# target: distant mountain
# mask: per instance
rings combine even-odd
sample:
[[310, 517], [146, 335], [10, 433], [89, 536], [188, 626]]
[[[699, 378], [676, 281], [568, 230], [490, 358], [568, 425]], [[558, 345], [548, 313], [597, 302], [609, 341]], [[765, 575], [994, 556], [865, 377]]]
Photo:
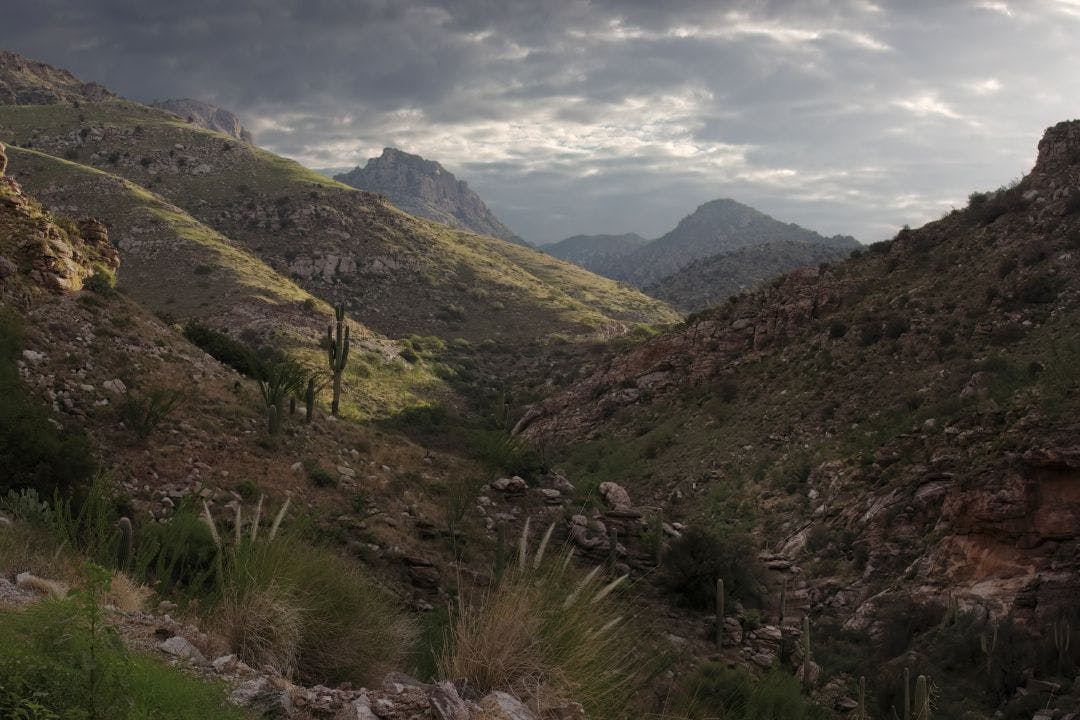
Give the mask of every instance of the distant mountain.
[[253, 139], [251, 134], [241, 123], [238, 117], [229, 111], [201, 101], [188, 98], [155, 101], [151, 106], [171, 112], [192, 123], [202, 128], [225, 134], [253, 145]]
[[748, 247], [786, 241], [817, 244], [848, 249], [859, 247], [858, 241], [848, 236], [836, 236], [829, 238], [794, 224], [783, 223], [753, 208], [730, 199], [720, 199], [703, 204], [688, 216], [682, 219], [672, 231], [628, 255], [623, 256], [609, 276], [642, 287], [655, 283], [699, 259]]
[[394, 205], [409, 214], [459, 228], [517, 243], [527, 245], [496, 217], [465, 181], [459, 180], [438, 163], [394, 148], [385, 148], [380, 158], [370, 158], [363, 168], [358, 166], [350, 172], [333, 176], [338, 181], [356, 188], [383, 195]]
[[649, 241], [634, 232], [618, 235], [603, 234], [595, 235], [576, 235], [550, 245], [540, 248], [553, 256], [572, 262], [598, 274], [608, 275], [618, 260], [647, 244]]
[[720, 304], [731, 296], [739, 294], [775, 277], [799, 268], [842, 260], [850, 255], [852, 249], [840, 245], [786, 240], [745, 247], [694, 261], [680, 270], [644, 288], [646, 294], [668, 302], [684, 312], [692, 312]]
[[33, 60], [11, 52], [0, 50], [0, 104], [11, 105], [42, 105], [85, 101], [90, 102], [100, 102], [117, 97], [98, 83], [84, 83], [68, 71]]

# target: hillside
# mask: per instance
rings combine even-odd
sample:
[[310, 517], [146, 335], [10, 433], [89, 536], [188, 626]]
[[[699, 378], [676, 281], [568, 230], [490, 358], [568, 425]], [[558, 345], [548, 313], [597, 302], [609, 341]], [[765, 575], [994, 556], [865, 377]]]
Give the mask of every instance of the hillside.
[[847, 247], [807, 242], [777, 241], [754, 245], [696, 260], [670, 275], [644, 288], [645, 293], [669, 303], [684, 312], [690, 313], [720, 304], [729, 298], [774, 278], [801, 267], [815, 266], [844, 259], [852, 252]]
[[619, 260], [648, 243], [646, 239], [635, 233], [627, 233], [620, 235], [577, 235], [543, 247], [544, 251], [553, 256], [581, 266], [599, 275], [609, 276], [614, 272]]
[[[1075, 595], [1080, 589], [1080, 424], [1080, 197], [1080, 120], [1057, 125], [1045, 132], [1034, 169], [1015, 186], [973, 195], [969, 207], [870, 247], [849, 261], [796, 272], [721, 307], [698, 314], [687, 326], [597, 363], [586, 381], [535, 406], [518, 424], [518, 433], [564, 448], [564, 470], [587, 498], [605, 481], [621, 482], [640, 507], [663, 507], [663, 519], [720, 534], [748, 532], [774, 576], [758, 600], [744, 583], [743, 602], [764, 602], [764, 613], [774, 613], [783, 578], [789, 613], [807, 613], [818, 632], [816, 658], [823, 667], [822, 694], [852, 687], [853, 675], [865, 674], [873, 706], [881, 717], [901, 705], [899, 669], [932, 675], [940, 687], [936, 714], [970, 718], [969, 712], [1025, 717], [1066, 691], [1072, 659], [1046, 660], [1050, 631], [1076, 621]], [[990, 643], [1000, 633], [1008, 639], [1002, 651]], [[978, 661], [981, 635], [990, 660]]]
[[369, 159], [364, 167], [359, 166], [346, 173], [335, 175], [334, 179], [352, 187], [385, 196], [396, 207], [411, 215], [481, 234], [520, 244], [525, 244], [492, 213], [477, 194], [469, 188], [466, 182], [458, 179], [438, 163], [394, 148], [385, 148], [381, 156]]
[[783, 241], [815, 243], [850, 249], [858, 248], [858, 244], [853, 238], [841, 236], [828, 238], [793, 224], [782, 223], [750, 207], [729, 199], [721, 199], [705, 203], [679, 222], [674, 229], [623, 259], [612, 276], [640, 287], [657, 282], [695, 260], [745, 247]]
[[0, 50], [0, 104], [16, 104], [23, 105], [38, 104], [69, 103], [82, 101], [97, 102], [115, 98], [115, 95], [97, 83], [84, 83], [69, 72], [22, 56], [8, 51]]
[[204, 129], [221, 133], [250, 144], [254, 142], [251, 134], [242, 124], [237, 116], [232, 112], [204, 102], [188, 98], [182, 98], [153, 102], [150, 107], [166, 110]]
[[379, 333], [396, 338], [413, 334], [508, 342], [542, 333], [591, 334], [616, 331], [630, 324], [668, 322], [678, 316], [665, 304], [536, 251], [493, 238], [455, 230], [406, 215], [372, 195], [338, 184], [283, 158], [183, 122], [173, 115], [124, 100], [82, 105], [0, 106], [0, 134], [16, 143], [126, 178], [176, 204], [202, 223], [250, 250], [275, 270], [291, 277], [304, 289], [326, 300], [344, 300], [356, 318]]

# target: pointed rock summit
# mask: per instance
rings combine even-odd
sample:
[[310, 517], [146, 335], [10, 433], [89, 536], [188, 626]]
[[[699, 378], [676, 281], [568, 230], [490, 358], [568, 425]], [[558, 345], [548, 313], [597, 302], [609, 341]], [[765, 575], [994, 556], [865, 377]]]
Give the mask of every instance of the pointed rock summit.
[[394, 206], [412, 215], [520, 244], [526, 244], [495, 216], [476, 193], [437, 162], [393, 148], [385, 148], [380, 157], [370, 159], [363, 168], [358, 166], [350, 172], [336, 175], [334, 179], [356, 188], [386, 196]]
[[253, 144], [252, 134], [242, 124], [237, 116], [232, 112], [205, 102], [188, 98], [155, 101], [152, 106], [169, 111], [192, 123], [201, 128], [222, 133], [247, 143]]

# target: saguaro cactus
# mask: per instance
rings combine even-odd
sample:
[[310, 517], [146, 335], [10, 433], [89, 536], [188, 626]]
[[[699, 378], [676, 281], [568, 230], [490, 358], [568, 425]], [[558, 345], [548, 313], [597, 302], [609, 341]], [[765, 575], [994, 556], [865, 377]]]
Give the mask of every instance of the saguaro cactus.
[[903, 672], [904, 686], [903, 693], [904, 709], [903, 720], [911, 720], [910, 684], [910, 668], [905, 667]]
[[866, 681], [865, 676], [860, 676], [858, 684], [858, 701], [857, 720], [867, 720], [866, 705], [865, 699]]
[[803, 650], [802, 679], [804, 687], [809, 691], [812, 683], [812, 676], [811, 667], [813, 666], [809, 616], [804, 615], [803, 620], [802, 638], [801, 639]]
[[716, 582], [716, 644], [718, 650], [722, 650], [723, 644], [723, 634], [725, 610], [725, 593], [724, 582], [722, 578], [718, 578]]
[[335, 307], [336, 327], [336, 334], [333, 327], [329, 325], [327, 330], [328, 352], [328, 362], [333, 378], [333, 396], [331, 410], [332, 415], [337, 416], [339, 412], [339, 405], [341, 389], [341, 377], [346, 366], [350, 345], [350, 332], [349, 327], [345, 322], [345, 308], [344, 303], [340, 303]]

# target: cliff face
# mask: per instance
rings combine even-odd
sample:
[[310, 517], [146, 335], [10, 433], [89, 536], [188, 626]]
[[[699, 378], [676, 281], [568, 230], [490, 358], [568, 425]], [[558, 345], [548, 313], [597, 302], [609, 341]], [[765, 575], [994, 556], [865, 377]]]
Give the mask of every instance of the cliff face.
[[253, 145], [253, 139], [251, 134], [242, 124], [237, 116], [229, 111], [201, 101], [185, 98], [183, 99], [172, 99], [156, 102], [152, 106], [169, 111], [194, 124], [205, 129], [225, 134]]
[[0, 50], [0, 104], [23, 105], [37, 105], [79, 102], [101, 102], [117, 97], [98, 83], [84, 83], [68, 71], [40, 62], [29, 59], [15, 53]]
[[477, 194], [438, 163], [392, 148], [386, 148], [380, 157], [370, 159], [365, 166], [334, 177], [339, 181], [356, 188], [384, 195], [393, 205], [412, 215], [482, 234], [521, 244], [525, 244], [490, 211]]
[[[832, 266], [800, 270], [721, 307], [698, 314], [687, 326], [597, 364], [583, 382], [537, 405], [520, 421], [516, 432], [548, 445], [618, 446], [620, 455], [635, 453], [635, 436], [650, 437], [659, 421], [680, 429], [642, 453], [631, 493], [666, 503], [682, 499], [664, 515], [691, 523], [711, 513], [709, 499], [737, 483], [750, 505], [765, 510], [759, 529], [771, 550], [801, 565], [792, 586], [848, 627], [879, 633], [881, 608], [900, 590], [912, 602], [956, 603], [961, 609], [1045, 627], [1080, 589], [1080, 352], [1080, 121], [1048, 129], [1032, 172], [1013, 188], [973, 196], [972, 205]], [[823, 564], [822, 553], [841, 559]]]
[[113, 272], [119, 267], [119, 255], [110, 242], [105, 226], [94, 218], [84, 218], [79, 222], [54, 217], [42, 209], [34, 199], [26, 195], [16, 180], [5, 176], [7, 161], [4, 144], [0, 143], [0, 299], [22, 304], [35, 294], [44, 291], [62, 293], [80, 290], [85, 279], [93, 274], [99, 265]]

